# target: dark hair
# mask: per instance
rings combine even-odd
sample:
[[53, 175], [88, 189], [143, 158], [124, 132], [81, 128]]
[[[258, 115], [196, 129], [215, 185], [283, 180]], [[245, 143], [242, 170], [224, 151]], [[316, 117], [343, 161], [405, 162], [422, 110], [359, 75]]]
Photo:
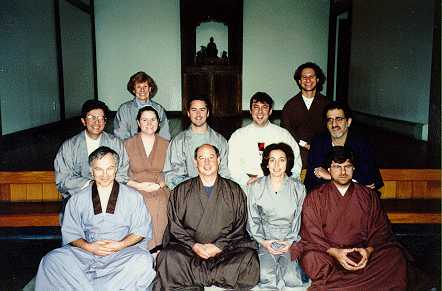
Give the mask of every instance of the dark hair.
[[291, 171], [294, 165], [294, 154], [292, 149], [288, 144], [284, 143], [275, 143], [269, 145], [265, 148], [263, 152], [263, 156], [261, 164], [261, 169], [262, 169], [265, 176], [267, 176], [270, 174], [270, 170], [268, 168], [269, 160], [271, 151], [276, 150], [280, 150], [284, 152], [286, 156], [287, 162], [285, 172], [287, 176], [292, 176], [292, 172]]
[[319, 92], [323, 89], [323, 85], [326, 79], [325, 75], [320, 67], [316, 64], [312, 62], [307, 62], [297, 67], [295, 72], [294, 75], [294, 79], [299, 88], [302, 89], [302, 88], [299, 83], [301, 79], [302, 71], [307, 68], [312, 68], [315, 72], [316, 78], [320, 80], [317, 83], [317, 91]]
[[211, 103], [207, 96], [193, 96], [187, 101], [186, 108], [187, 111], [190, 111], [190, 107], [192, 102], [195, 101], [200, 101], [205, 102], [207, 109], [208, 113], [211, 113]]
[[194, 159], [197, 159], [197, 153], [200, 148], [204, 146], [211, 146], [214, 150], [216, 154], [217, 157], [220, 157], [220, 153], [218, 148], [215, 146], [211, 144], [203, 144], [199, 146], [195, 149], [194, 154]]
[[355, 166], [355, 159], [353, 151], [350, 148], [342, 146], [334, 146], [332, 148], [328, 154], [326, 164], [327, 162], [326, 167], [329, 168], [333, 162], [341, 164], [348, 160]]
[[338, 101], [333, 101], [327, 104], [324, 108], [323, 113], [323, 118], [325, 122], [327, 119], [327, 115], [328, 111], [338, 109], [338, 110], [342, 110], [344, 113], [345, 118], [347, 118], [347, 119], [352, 117], [352, 112], [349, 106], [345, 103], [337, 100]]
[[253, 102], [254, 103], [259, 102], [268, 104], [271, 110], [274, 102], [271, 96], [264, 92], [257, 92], [251, 97], [250, 102], [250, 109], [252, 109]]
[[109, 109], [105, 103], [101, 101], [93, 99], [89, 99], [91, 100], [87, 100], [82, 106], [81, 113], [81, 118], [86, 118], [87, 113], [95, 109], [102, 109], [104, 113], [104, 117], [107, 117], [109, 112]]
[[[136, 120], [139, 122], [143, 112], [147, 111], [151, 111], [154, 112], [158, 122], [158, 127], [155, 133], [158, 133], [160, 129], [160, 120], [158, 112], [151, 106], [145, 106], [141, 108], [140, 108], [137, 114]], [[141, 130], [139, 126], [138, 127], [138, 132], [142, 131]]]
[[149, 98], [151, 98], [156, 94], [158, 89], [156, 84], [152, 77], [151, 77], [143, 71], [140, 71], [131, 76], [127, 84], [127, 89], [132, 95], [136, 96], [133, 92], [137, 83], [142, 83], [147, 82], [149, 87], [151, 88]]
[[112, 149], [108, 147], [104, 146], [101, 146], [95, 150], [89, 155], [88, 160], [90, 166], [92, 165], [93, 161], [101, 159], [106, 155], [109, 154], [111, 154], [116, 166], [118, 166], [119, 162], [119, 155]]

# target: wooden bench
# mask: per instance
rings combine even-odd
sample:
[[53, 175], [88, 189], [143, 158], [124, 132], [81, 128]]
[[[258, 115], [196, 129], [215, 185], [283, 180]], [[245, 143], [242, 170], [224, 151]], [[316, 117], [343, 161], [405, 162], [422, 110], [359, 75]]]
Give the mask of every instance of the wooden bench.
[[[61, 195], [56, 191], [54, 173], [50, 171], [28, 171], [26, 172], [0, 172], [0, 227], [50, 226], [58, 226]], [[441, 170], [427, 169], [382, 169], [381, 172], [385, 185], [380, 191], [383, 205], [392, 223], [415, 224], [441, 224]], [[302, 177], [306, 174], [303, 170]]]

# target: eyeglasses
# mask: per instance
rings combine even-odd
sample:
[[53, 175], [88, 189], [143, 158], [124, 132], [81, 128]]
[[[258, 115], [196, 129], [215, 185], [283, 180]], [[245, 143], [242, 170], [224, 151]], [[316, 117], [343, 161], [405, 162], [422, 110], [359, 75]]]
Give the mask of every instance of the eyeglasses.
[[91, 121], [96, 122], [94, 121], [102, 122], [106, 121], [106, 117], [102, 116], [88, 115], [87, 114], [86, 119], [89, 121]]
[[341, 170], [341, 171], [343, 170], [348, 171], [353, 170], [353, 165], [344, 165], [344, 166], [333, 164], [335, 165], [331, 165], [331, 168], [335, 170]]
[[334, 118], [327, 118], [327, 124], [332, 124], [333, 122], [340, 123], [344, 122], [347, 119], [344, 117], [335, 117], [337, 118], [332, 119]]

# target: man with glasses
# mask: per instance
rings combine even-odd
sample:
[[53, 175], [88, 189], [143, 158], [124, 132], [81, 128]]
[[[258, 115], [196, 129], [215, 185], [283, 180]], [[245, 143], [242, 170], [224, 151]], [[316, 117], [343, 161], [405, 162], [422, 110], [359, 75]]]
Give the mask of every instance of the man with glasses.
[[326, 166], [331, 177], [331, 182], [325, 184], [309, 193], [303, 203], [301, 233], [301, 240], [292, 245], [291, 250], [292, 260], [299, 259], [303, 269], [312, 281], [311, 290], [406, 290], [407, 282], [407, 262], [405, 258], [403, 249], [396, 240], [387, 216], [382, 207], [379, 197], [375, 191], [357, 183], [352, 182], [353, 175], [362, 164], [357, 163], [352, 151], [342, 146], [335, 146], [328, 155]]
[[262, 159], [262, 154], [266, 146], [275, 143], [286, 143], [291, 147], [294, 153], [294, 165], [292, 169], [292, 176], [298, 178], [301, 172], [302, 162], [300, 157], [299, 148], [295, 140], [287, 130], [270, 122], [269, 118], [272, 113], [273, 100], [266, 92], [257, 92], [250, 98], [250, 111], [252, 119], [252, 123], [237, 130], [232, 134], [229, 140], [229, 153], [228, 164], [232, 179], [239, 184], [245, 191], [245, 187], [264, 175], [260, 166]]
[[328, 104], [324, 110], [324, 116], [327, 126], [328, 132], [315, 137], [312, 142], [308, 159], [308, 167], [304, 183], [308, 191], [312, 190], [316, 187], [330, 180], [331, 178], [330, 174], [326, 169], [325, 164], [327, 155], [334, 146], [345, 146], [351, 149], [355, 156], [355, 160], [358, 166], [354, 173], [353, 178], [354, 181], [373, 189], [380, 189], [383, 185], [383, 181], [378, 168], [373, 150], [366, 138], [350, 130], [350, 126], [352, 122], [352, 114], [350, 108], [345, 104], [339, 101], [335, 101]]
[[319, 92], [323, 89], [322, 88], [326, 77], [320, 67], [316, 63], [308, 62], [299, 66], [294, 73], [294, 79], [300, 90], [298, 94], [287, 101], [283, 108], [281, 118], [281, 126], [289, 131], [298, 143], [303, 164], [303, 168], [307, 168], [307, 160], [311, 142], [313, 137], [325, 130], [324, 124], [322, 118], [323, 111], [328, 102], [327, 98]]
[[98, 100], [88, 100], [82, 105], [81, 118], [81, 122], [85, 128], [82, 132], [65, 141], [61, 146], [54, 161], [54, 166], [57, 190], [63, 195], [64, 206], [70, 197], [89, 185], [92, 180], [88, 158], [89, 154], [101, 146], [106, 146], [114, 150], [120, 156], [116, 177], [116, 181], [122, 183], [126, 183], [128, 179], [127, 173], [129, 164], [128, 157], [123, 145], [122, 141], [111, 134], [104, 132], [106, 123], [106, 119], [109, 110], [105, 103]]

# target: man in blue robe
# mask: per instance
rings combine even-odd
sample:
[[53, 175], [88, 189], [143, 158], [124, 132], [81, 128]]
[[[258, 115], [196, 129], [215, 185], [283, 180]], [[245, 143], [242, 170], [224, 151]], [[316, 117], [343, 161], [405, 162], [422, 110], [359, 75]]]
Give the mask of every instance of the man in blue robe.
[[355, 158], [356, 169], [353, 175], [353, 181], [366, 186], [372, 189], [380, 189], [383, 185], [383, 181], [378, 167], [376, 163], [376, 158], [373, 150], [367, 139], [358, 133], [349, 129], [352, 122], [352, 114], [350, 109], [346, 104], [336, 101], [328, 104], [324, 110], [324, 116], [327, 126], [328, 132], [315, 137], [312, 142], [308, 159], [308, 167], [304, 183], [308, 192], [309, 192], [318, 186], [330, 181], [331, 177], [325, 165], [328, 154], [334, 146], [344, 146], [349, 148], [353, 151]]
[[54, 250], [47, 254], [41, 261], [36, 279], [36, 290], [150, 290], [149, 287], [155, 276], [152, 256], [146, 248], [147, 242], [151, 237], [151, 219], [141, 195], [133, 189], [115, 181], [115, 177], [119, 160], [118, 153], [107, 147], [100, 147], [89, 156], [89, 161], [95, 182], [70, 198], [66, 206], [62, 231], [63, 247]]

